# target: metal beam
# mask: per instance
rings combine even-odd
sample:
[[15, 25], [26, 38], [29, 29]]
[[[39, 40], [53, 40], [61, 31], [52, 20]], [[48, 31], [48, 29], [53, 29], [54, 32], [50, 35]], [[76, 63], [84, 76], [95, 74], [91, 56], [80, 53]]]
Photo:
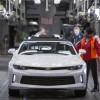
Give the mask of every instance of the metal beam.
[[11, 0], [9, 0], [9, 15], [11, 11]]
[[49, 11], [48, 6], [48, 0], [46, 0], [46, 9], [44, 10]]
[[84, 13], [85, 15], [86, 9], [85, 10], [86, 6], [85, 4], [86, 0], [84, 0]]
[[97, 7], [97, 0], [95, 0], [95, 10]]

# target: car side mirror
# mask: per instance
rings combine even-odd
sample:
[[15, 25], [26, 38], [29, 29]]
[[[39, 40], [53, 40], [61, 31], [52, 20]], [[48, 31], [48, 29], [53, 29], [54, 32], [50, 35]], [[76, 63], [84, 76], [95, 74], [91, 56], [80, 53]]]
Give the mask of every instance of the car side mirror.
[[9, 49], [8, 52], [9, 54], [13, 54], [15, 51], [15, 49], [13, 48]]
[[79, 49], [79, 55], [87, 53], [85, 52], [87, 51], [83, 49]]

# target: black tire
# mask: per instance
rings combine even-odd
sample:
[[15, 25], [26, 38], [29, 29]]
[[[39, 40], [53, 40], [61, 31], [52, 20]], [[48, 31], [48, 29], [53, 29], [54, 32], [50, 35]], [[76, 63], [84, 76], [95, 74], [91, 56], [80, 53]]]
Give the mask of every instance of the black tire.
[[20, 96], [20, 90], [16, 89], [10, 89], [9, 87], [9, 96], [10, 96], [14, 97], [15, 95], [15, 97]]
[[74, 92], [75, 96], [80, 97], [82, 97], [86, 95], [86, 89], [84, 90], [74, 90]]

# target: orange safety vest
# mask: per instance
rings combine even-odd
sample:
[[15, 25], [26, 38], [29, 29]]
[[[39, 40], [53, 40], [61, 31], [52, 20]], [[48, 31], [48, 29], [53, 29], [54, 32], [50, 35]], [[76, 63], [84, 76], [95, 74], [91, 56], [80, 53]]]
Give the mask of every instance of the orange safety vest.
[[[95, 48], [94, 47], [95, 40], [94, 36], [91, 40], [91, 58], [98, 58], [98, 56]], [[81, 49], [82, 47], [82, 46], [85, 42], [85, 38], [84, 37], [81, 41]], [[83, 58], [83, 55], [80, 56]]]

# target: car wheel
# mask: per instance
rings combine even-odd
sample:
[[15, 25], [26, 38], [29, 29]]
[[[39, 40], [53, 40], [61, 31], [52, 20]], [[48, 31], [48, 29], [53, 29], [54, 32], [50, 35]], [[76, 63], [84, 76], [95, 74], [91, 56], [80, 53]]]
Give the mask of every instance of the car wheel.
[[74, 92], [75, 96], [80, 97], [82, 97], [86, 95], [86, 89], [84, 90], [74, 90]]
[[16, 89], [10, 89], [9, 87], [9, 96], [20, 96], [20, 90]]

